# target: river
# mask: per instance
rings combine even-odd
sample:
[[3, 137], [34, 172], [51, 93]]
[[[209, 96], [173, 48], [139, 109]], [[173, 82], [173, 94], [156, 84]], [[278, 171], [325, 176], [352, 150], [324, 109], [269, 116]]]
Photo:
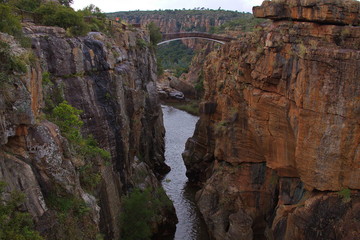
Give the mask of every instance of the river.
[[174, 240], [205, 240], [209, 239], [207, 233], [205, 224], [195, 204], [194, 199], [196, 189], [188, 184], [187, 185], [188, 180], [185, 174], [187, 172], [181, 155], [184, 150], [187, 139], [193, 135], [195, 127], [198, 117], [189, 114], [185, 112], [169, 106], [162, 106], [165, 127], [166, 131], [165, 140], [165, 152], [166, 164], [171, 167], [171, 171], [167, 174], [162, 182], [162, 184], [169, 198], [173, 201], [177, 216], [179, 221], [176, 227], [176, 231]]

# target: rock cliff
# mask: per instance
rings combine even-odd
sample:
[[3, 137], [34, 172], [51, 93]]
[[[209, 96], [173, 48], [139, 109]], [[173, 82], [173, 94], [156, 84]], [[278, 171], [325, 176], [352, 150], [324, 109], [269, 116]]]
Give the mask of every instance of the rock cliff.
[[111, 13], [107, 16], [114, 17], [119, 17], [129, 23], [134, 24], [141, 24], [143, 27], [153, 22], [160, 27], [161, 32], [167, 33], [178, 32], [190, 32], [192, 31], [209, 32], [215, 27], [219, 26], [226, 22], [237, 18], [238, 17], [243, 16], [243, 14], [232, 11], [216, 10], [182, 10], [170, 10], [148, 11], [141, 11], [119, 12]]
[[355, 239], [360, 235], [360, 157], [359, 153], [360, 133], [359, 71], [360, 65], [360, 50], [359, 1], [315, 1], [265, 1], [262, 6], [253, 8], [255, 16], [269, 18], [275, 20], [258, 27], [254, 33], [245, 35], [238, 41], [227, 44], [220, 50], [209, 55], [205, 64], [204, 79], [205, 93], [201, 109], [202, 113], [193, 137], [188, 140], [183, 155], [189, 179], [202, 186], [197, 195], [197, 202], [208, 226], [213, 239]]
[[[149, 188], [157, 191], [160, 187], [159, 178], [169, 170], [164, 161], [164, 129], [162, 121], [162, 114], [155, 86], [156, 68], [153, 52], [149, 46], [149, 36], [142, 30], [117, 32], [111, 38], [99, 33], [90, 33], [85, 37], [70, 38], [62, 28], [29, 25], [24, 27], [24, 32], [32, 41], [32, 50], [21, 48], [13, 38], [5, 34], [0, 34], [0, 40], [10, 46], [10, 55], [23, 59], [25, 69], [21, 72], [15, 69], [5, 81], [1, 78], [0, 112], [0, 180], [7, 183], [5, 196], [16, 190], [25, 193], [24, 211], [28, 211], [36, 221], [37, 229], [49, 239], [80, 239], [96, 239], [101, 231], [107, 239], [120, 239], [119, 220], [122, 196], [134, 188]], [[74, 153], [74, 148], [55, 124], [48, 120], [49, 110], [64, 101], [81, 111], [80, 117], [83, 122], [82, 135], [87, 136], [112, 155], [107, 160], [97, 155], [84, 157]], [[165, 224], [174, 224], [176, 218], [172, 209], [162, 209], [163, 216], [153, 227], [155, 232]], [[72, 215], [66, 215], [70, 210]]]

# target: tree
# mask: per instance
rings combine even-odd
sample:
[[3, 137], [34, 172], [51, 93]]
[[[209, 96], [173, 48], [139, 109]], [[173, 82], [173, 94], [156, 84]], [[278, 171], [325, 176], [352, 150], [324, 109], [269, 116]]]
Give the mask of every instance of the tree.
[[160, 28], [153, 22], [151, 22], [147, 27], [150, 33], [150, 41], [152, 44], [154, 46], [161, 41], [162, 37], [162, 35], [160, 31]]
[[123, 201], [123, 212], [121, 216], [121, 223], [122, 239], [127, 240], [146, 240], [150, 239], [151, 234], [151, 230], [149, 225], [151, 219], [155, 214], [154, 208], [150, 207], [150, 203], [151, 195], [149, 190], [142, 191], [137, 189], [130, 193]]
[[18, 210], [20, 205], [24, 202], [24, 196], [23, 194], [12, 192], [10, 200], [4, 201], [3, 196], [3, 191], [6, 183], [0, 181], [0, 240], [10, 240], [8, 239], [17, 240], [43, 240], [39, 233], [34, 230], [33, 221], [28, 213], [22, 212]]
[[70, 4], [74, 3], [73, 2], [73, 0], [59, 0], [59, 2], [60, 4], [65, 6], [70, 7]]

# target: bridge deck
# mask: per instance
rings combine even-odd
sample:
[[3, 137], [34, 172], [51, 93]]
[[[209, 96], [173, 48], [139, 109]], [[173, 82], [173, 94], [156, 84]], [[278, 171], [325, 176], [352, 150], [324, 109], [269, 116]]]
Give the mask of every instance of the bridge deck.
[[235, 38], [213, 34], [202, 32], [179, 32], [175, 33], [164, 33], [162, 34], [163, 38], [161, 43], [170, 41], [171, 40], [187, 38], [199, 38], [213, 40], [224, 43], [225, 42], [229, 42], [233, 40], [235, 40]]

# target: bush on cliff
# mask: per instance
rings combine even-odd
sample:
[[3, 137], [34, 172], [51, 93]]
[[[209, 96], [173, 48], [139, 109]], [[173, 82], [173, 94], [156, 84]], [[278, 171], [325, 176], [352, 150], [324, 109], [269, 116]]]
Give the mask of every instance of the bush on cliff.
[[34, 230], [34, 225], [30, 215], [27, 213], [20, 211], [19, 208], [25, 199], [23, 194], [13, 192], [11, 196], [10, 200], [3, 199], [3, 191], [6, 183], [0, 181], [0, 240], [43, 240], [39, 233]]
[[49, 115], [49, 119], [59, 126], [60, 129], [63, 136], [67, 138], [73, 145], [76, 151], [84, 156], [92, 158], [93, 157], [99, 156], [105, 159], [110, 159], [110, 153], [98, 147], [97, 143], [92, 136], [87, 137], [83, 137], [81, 133], [81, 128], [84, 123], [80, 118], [81, 111], [70, 105], [67, 101], [63, 101], [53, 109], [51, 114]]
[[7, 34], [13, 35], [17, 35], [21, 33], [21, 26], [20, 19], [12, 13], [12, 9], [10, 5], [2, 3], [0, 3], [0, 32], [9, 33]]
[[32, 12], [36, 9], [41, 5], [41, 0], [10, 0], [9, 3], [15, 7], [21, 10], [27, 11], [28, 12]]
[[84, 35], [90, 30], [88, 25], [84, 23], [83, 15], [79, 12], [74, 11], [72, 8], [60, 5], [53, 2], [49, 2], [40, 6], [40, 7], [35, 10], [35, 12], [38, 16], [39, 23], [50, 26], [56, 26], [61, 27], [67, 30], [70, 34], [75, 35]]
[[106, 33], [110, 32], [109, 31], [105, 22], [106, 16], [99, 8], [92, 4], [89, 5], [82, 10], [78, 11], [83, 17], [84, 18], [86, 18], [86, 23], [91, 31], [100, 31]]
[[59, 126], [62, 135], [67, 138], [70, 142], [74, 152], [77, 156], [85, 157], [86, 163], [83, 167], [80, 167], [80, 178], [81, 184], [87, 191], [91, 192], [95, 190], [95, 189], [101, 181], [101, 175], [96, 167], [94, 167], [93, 160], [94, 158], [99, 157], [105, 160], [109, 160], [111, 156], [109, 152], [99, 147], [97, 142], [92, 136], [84, 137], [81, 133], [81, 128], [84, 124], [80, 117], [82, 111], [77, 109], [69, 104], [65, 100], [63, 102], [57, 105], [48, 116], [49, 119]]
[[155, 46], [160, 42], [162, 38], [162, 33], [161, 35], [160, 28], [153, 22], [151, 22], [147, 27], [150, 33], [150, 41], [153, 46]]
[[145, 240], [150, 239], [151, 234], [150, 223], [151, 219], [155, 214], [154, 209], [149, 206], [151, 195], [149, 190], [142, 191], [138, 189], [136, 189], [128, 195], [123, 201], [122, 206], [121, 224], [122, 240]]
[[172, 204], [171, 200], [167, 196], [162, 188], [157, 188], [152, 191], [149, 188], [144, 190], [134, 189], [128, 196], [123, 199], [122, 204], [122, 213], [120, 217], [121, 235], [122, 240], [149, 240], [152, 234], [151, 229], [151, 223], [156, 221], [158, 216], [161, 214], [161, 210], [165, 208], [171, 208]]

